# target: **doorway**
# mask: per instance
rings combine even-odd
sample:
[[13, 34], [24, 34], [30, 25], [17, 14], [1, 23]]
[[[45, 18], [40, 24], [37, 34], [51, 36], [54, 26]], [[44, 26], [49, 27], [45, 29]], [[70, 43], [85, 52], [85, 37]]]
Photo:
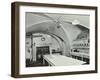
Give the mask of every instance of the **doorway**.
[[41, 63], [42, 65], [43, 61], [43, 55], [48, 54], [50, 54], [50, 52], [49, 48], [50, 50], [49, 46], [42, 46], [40, 47], [36, 47], [36, 61]]

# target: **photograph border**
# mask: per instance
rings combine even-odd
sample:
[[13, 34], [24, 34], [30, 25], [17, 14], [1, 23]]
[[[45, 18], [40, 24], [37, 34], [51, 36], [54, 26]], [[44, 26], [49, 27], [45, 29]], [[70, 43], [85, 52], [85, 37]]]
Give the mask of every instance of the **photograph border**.
[[[97, 62], [98, 58], [97, 51], [98, 47], [97, 46], [98, 42], [97, 41], [98, 38], [97, 35], [98, 37], [97, 32], [98, 34], [97, 29], [98, 31], [97, 24], [98, 24], [97, 21], [97, 15], [98, 11], [96, 6], [88, 6], [72, 5], [56, 4], [40, 3], [23, 2], [22, 2], [15, 2], [11, 3], [11, 76], [16, 78], [31, 77], [35, 77], [48, 76], [52, 76], [65, 75], [80, 74], [93, 73], [97, 73], [98, 71], [97, 67], [98, 65], [97, 66], [98, 60]], [[20, 67], [19, 60], [20, 62], [19, 57], [20, 57], [19, 54], [20, 54], [19, 51], [20, 40], [19, 36], [20, 34], [20, 30], [19, 26], [20, 22], [19, 17], [20, 19], [19, 8], [21, 6], [32, 6], [47, 7], [62, 8], [69, 8], [78, 9], [82, 9], [95, 10], [95, 70], [80, 71], [70, 72], [64, 72], [48, 73], [32, 74], [25, 74], [21, 75], [19, 74], [20, 70], [20, 69], [19, 65]]]

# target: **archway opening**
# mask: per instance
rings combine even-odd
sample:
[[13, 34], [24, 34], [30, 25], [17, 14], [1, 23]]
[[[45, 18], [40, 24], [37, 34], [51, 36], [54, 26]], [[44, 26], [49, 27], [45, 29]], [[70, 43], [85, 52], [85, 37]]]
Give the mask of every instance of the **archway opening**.
[[[63, 42], [64, 41], [57, 36], [49, 33], [42, 33], [38, 32], [40, 33], [32, 33], [31, 35], [27, 35], [26, 38], [26, 67], [30, 67], [35, 63], [34, 66], [40, 66], [38, 65], [42, 66], [43, 64], [43, 55], [50, 54], [50, 55], [54, 54], [58, 54], [62, 55], [64, 51], [64, 45], [62, 45]], [[32, 65], [30, 66], [31, 63], [32, 63]], [[29, 44], [30, 45], [27, 44], [28, 42]]]

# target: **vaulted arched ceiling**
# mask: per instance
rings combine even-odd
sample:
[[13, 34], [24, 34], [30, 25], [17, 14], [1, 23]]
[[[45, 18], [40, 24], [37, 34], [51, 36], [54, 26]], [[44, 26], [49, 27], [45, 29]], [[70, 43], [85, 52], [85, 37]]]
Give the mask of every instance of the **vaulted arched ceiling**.
[[[70, 23], [70, 20], [66, 20], [66, 18], [62, 18], [66, 16], [61, 17], [61, 15], [52, 14], [52, 15], [41, 13], [26, 13], [26, 18], [25, 22], [26, 20], [25, 26], [26, 24], [26, 33], [31, 33], [29, 32], [33, 33], [37, 33], [40, 32], [52, 34], [56, 35], [63, 39], [66, 45], [66, 52], [69, 52], [70, 51], [70, 47], [72, 42], [77, 36], [78, 35], [82, 32], [82, 30], [88, 29], [88, 27], [80, 26], [81, 25], [76, 26], [78, 25], [73, 25], [71, 21]], [[85, 19], [87, 17], [86, 15]]]

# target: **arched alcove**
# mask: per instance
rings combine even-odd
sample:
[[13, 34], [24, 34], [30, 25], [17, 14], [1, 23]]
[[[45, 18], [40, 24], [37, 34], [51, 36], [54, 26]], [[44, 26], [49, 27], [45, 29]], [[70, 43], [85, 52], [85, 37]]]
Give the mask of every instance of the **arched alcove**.
[[[52, 54], [53, 53], [53, 50], [56, 50], [60, 52], [60, 54], [63, 54], [64, 55], [64, 53], [63, 52], [66, 50], [64, 47], [65, 46], [65, 44], [63, 44], [63, 39], [59, 38], [59, 37], [53, 34], [50, 34], [50, 33], [38, 32], [37, 33], [35, 32], [36, 33], [26, 34], [26, 36], [29, 36], [30, 39], [32, 40], [30, 42], [31, 42], [31, 48], [32, 48], [31, 53], [30, 55], [32, 56], [30, 58], [31, 58], [31, 60], [36, 61], [36, 56], [37, 54], [36, 54], [36, 47], [43, 47], [43, 46], [49, 46], [50, 49], [49, 51], [51, 52], [49, 54]], [[42, 38], [46, 39], [44, 41], [41, 41]], [[27, 39], [27, 38], [26, 39]], [[63, 44], [63, 45], [62, 44]], [[27, 55], [27, 54], [26, 55]]]
[[52, 21], [46, 21], [48, 22], [44, 22], [37, 24], [29, 26], [31, 27], [26, 28], [26, 33], [31, 34], [31, 33], [35, 33], [40, 32], [38, 33], [43, 33], [55, 36], [61, 39], [65, 44], [65, 49], [63, 53], [66, 55], [69, 55], [70, 49], [70, 44], [68, 43], [70, 43], [68, 39], [67, 35], [63, 29], [62, 26], [58, 27], [58, 24]]

